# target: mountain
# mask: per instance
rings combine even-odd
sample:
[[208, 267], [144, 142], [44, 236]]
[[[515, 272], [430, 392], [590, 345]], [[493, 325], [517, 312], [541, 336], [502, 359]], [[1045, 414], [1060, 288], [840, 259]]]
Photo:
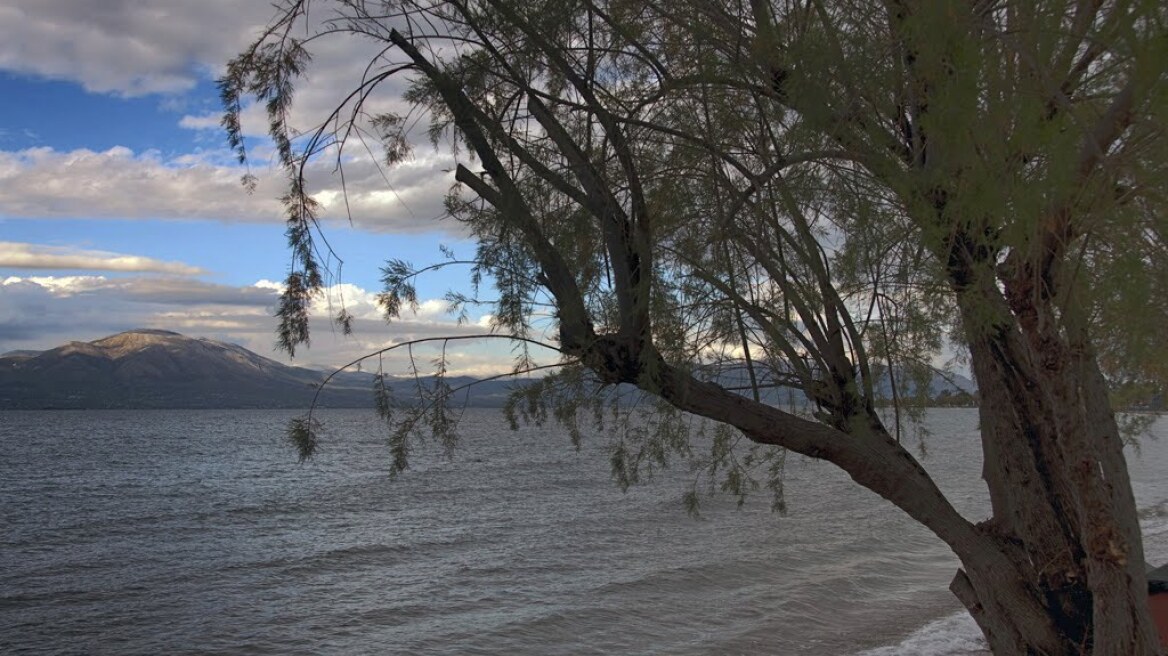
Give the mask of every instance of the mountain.
[[[284, 408], [307, 409], [326, 373], [316, 370], [288, 366], [256, 354], [240, 346], [208, 339], [195, 339], [174, 332], [142, 329], [125, 332], [91, 342], [72, 342], [47, 351], [13, 351], [0, 356], [0, 409], [97, 408]], [[318, 406], [373, 408], [372, 373], [341, 372], [321, 390]], [[453, 389], [462, 389], [452, 401], [452, 406], [502, 407], [513, 387], [524, 382], [505, 380], [478, 381], [468, 377], [450, 377], [445, 381]], [[935, 378], [930, 395], [939, 401], [962, 400], [958, 393], [974, 389], [971, 382], [958, 375], [953, 384]], [[390, 378], [389, 383], [396, 401], [408, 403], [417, 398], [417, 384], [431, 385], [431, 379]], [[717, 382], [745, 394], [742, 387], [748, 380], [744, 371], [731, 366], [719, 374]], [[765, 402], [786, 403], [788, 389], [771, 387], [764, 391]], [[802, 401], [802, 394], [794, 394], [797, 403]]]
[[[72, 342], [47, 351], [18, 351], [0, 355], [0, 409], [99, 408], [286, 408], [307, 409], [326, 373], [316, 370], [288, 366], [256, 354], [240, 346], [208, 339], [195, 339], [171, 331], [141, 329], [121, 333], [91, 342]], [[340, 372], [321, 391], [318, 406], [373, 408], [372, 373]], [[454, 405], [498, 407], [504, 403], [512, 383], [505, 381], [477, 381], [468, 377], [449, 377], [446, 382], [454, 389], [474, 383], [470, 395], [464, 391], [454, 397]], [[415, 398], [418, 381], [412, 378], [389, 379], [395, 398], [406, 403]], [[432, 383], [423, 377], [423, 386]]]
[[34, 357], [43, 351], [29, 350], [15, 350], [0, 354], [0, 357], [21, 358], [25, 358]]
[[286, 366], [235, 345], [206, 339], [193, 339], [173, 332], [157, 330], [133, 330], [90, 342], [72, 342], [44, 352], [17, 352], [0, 356], [0, 408], [98, 408], [296, 407], [309, 403], [321, 373]]

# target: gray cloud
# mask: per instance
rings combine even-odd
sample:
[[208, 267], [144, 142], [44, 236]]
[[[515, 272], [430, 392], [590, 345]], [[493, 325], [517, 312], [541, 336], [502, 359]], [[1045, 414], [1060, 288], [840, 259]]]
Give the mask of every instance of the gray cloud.
[[94, 339], [125, 328], [127, 304], [104, 302], [97, 298], [81, 296], [61, 296], [51, 288], [28, 279], [10, 278], [0, 281], [0, 352], [22, 349], [44, 350], [68, 341]]
[[98, 2], [79, 2], [75, 0], [7, 0], [0, 8], [0, 69], [77, 82], [93, 92], [109, 92], [130, 96], [157, 93], [173, 93], [188, 90], [210, 71], [217, 71], [230, 56], [241, 49], [271, 18], [272, 8], [268, 2], [240, 2], [236, 0], [102, 0]]
[[120, 295], [130, 301], [162, 305], [201, 306], [207, 305], [224, 306], [240, 306], [267, 310], [275, 304], [277, 295], [273, 290], [255, 287], [238, 287], [177, 278], [133, 278], [109, 280], [103, 287], [108, 293]]
[[203, 274], [204, 270], [179, 262], [166, 262], [146, 257], [64, 247], [56, 247], [24, 243], [0, 241], [0, 268], [54, 270], [74, 270], [165, 273], [188, 276]]

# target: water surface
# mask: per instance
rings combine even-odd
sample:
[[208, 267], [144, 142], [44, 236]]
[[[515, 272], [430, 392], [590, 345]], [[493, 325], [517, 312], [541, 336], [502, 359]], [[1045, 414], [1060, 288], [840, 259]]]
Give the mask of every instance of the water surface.
[[[978, 647], [977, 632], [945, 589], [957, 563], [936, 538], [828, 464], [793, 456], [787, 463], [788, 515], [771, 514], [767, 498], [738, 509], [730, 498], [708, 499], [698, 520], [686, 515], [679, 500], [694, 474], [675, 469], [623, 495], [609, 480], [604, 438], [589, 440], [577, 454], [559, 429], [508, 430], [497, 410], [470, 410], [463, 423], [463, 446], [452, 463], [423, 447], [407, 473], [390, 481], [383, 430], [367, 411], [331, 411], [324, 418], [331, 434], [317, 459], [299, 466], [280, 433], [291, 412], [253, 411], [69, 411], [0, 413], [0, 647], [2, 653], [189, 654], [824, 654], [965, 654]], [[959, 509], [976, 519], [986, 510], [973, 410], [933, 410], [927, 466]], [[1168, 423], [1162, 418], [1131, 463], [1150, 561], [1168, 561], [1168, 485], [1160, 476], [1168, 463]]]

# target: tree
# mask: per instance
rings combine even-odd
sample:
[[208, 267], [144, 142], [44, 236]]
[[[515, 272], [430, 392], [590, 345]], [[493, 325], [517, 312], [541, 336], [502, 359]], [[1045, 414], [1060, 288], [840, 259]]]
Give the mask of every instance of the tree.
[[[950, 588], [977, 621], [995, 654], [1159, 654], [1147, 609], [1141, 534], [1108, 385], [1115, 382], [1163, 383], [1164, 344], [1153, 331], [1168, 318], [1166, 241], [1168, 8], [1156, 0], [782, 0], [655, 2], [648, 0], [329, 1], [332, 13], [316, 25], [307, 0], [289, 0], [269, 29], [230, 65], [221, 83], [228, 137], [244, 158], [239, 116], [247, 95], [264, 99], [281, 163], [289, 171], [288, 236], [296, 261], [280, 301], [280, 341], [290, 351], [307, 342], [307, 303], [324, 287], [314, 239], [315, 205], [305, 186], [302, 164], [323, 153], [336, 154], [356, 131], [376, 130], [391, 166], [410, 151], [407, 116], [362, 113], [390, 79], [409, 79], [405, 100], [429, 116], [435, 145], [447, 139], [460, 160], [447, 208], [479, 241], [472, 277], [495, 281], [497, 322], [514, 339], [537, 340], [540, 304], [549, 302], [563, 372], [546, 378], [529, 401], [537, 415], [551, 401], [563, 421], [574, 423], [584, 372], [604, 384], [631, 384], [660, 400], [659, 410], [703, 416], [751, 441], [830, 461], [935, 533], [962, 561]], [[887, 379], [896, 409], [912, 409], [911, 393], [946, 338], [962, 345], [980, 388], [980, 423], [992, 518], [977, 524], [958, 514], [904, 445], [899, 411], [888, 424], [877, 408]], [[317, 40], [357, 36], [383, 45], [362, 82], [320, 129], [298, 138], [287, 122], [294, 87]], [[689, 447], [670, 420], [640, 443], [614, 451], [614, 469], [624, 483], [636, 478], [637, 466]], [[412, 300], [414, 268], [391, 261], [382, 300], [389, 319]], [[748, 484], [721, 431], [711, 453], [731, 490]], [[800, 389], [810, 413], [767, 404], [764, 390]], [[395, 467], [405, 467], [415, 413], [396, 432]], [[311, 422], [296, 431], [307, 454], [315, 443]], [[435, 412], [432, 427], [449, 436], [445, 414]]]

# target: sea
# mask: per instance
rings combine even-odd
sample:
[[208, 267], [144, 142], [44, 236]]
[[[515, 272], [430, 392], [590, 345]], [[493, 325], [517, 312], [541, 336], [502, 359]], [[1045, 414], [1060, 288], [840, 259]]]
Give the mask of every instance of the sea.
[[[696, 473], [681, 465], [623, 493], [609, 478], [609, 435], [587, 435], [578, 451], [561, 428], [524, 427], [512, 432], [498, 410], [470, 409], [461, 420], [462, 444], [451, 460], [438, 445], [418, 445], [409, 471], [391, 478], [384, 427], [369, 410], [328, 410], [321, 417], [327, 432], [317, 457], [301, 465], [282, 437], [287, 411], [0, 411], [0, 654], [431, 654], [568, 655], [587, 654], [955, 656], [985, 653], [978, 631], [946, 589], [958, 563], [939, 540], [829, 464], [792, 455], [786, 462], [786, 514], [772, 513], [768, 496], [760, 493], [741, 505], [721, 493], [704, 500], [699, 517], [686, 514], [682, 500]], [[924, 464], [961, 511], [974, 520], [986, 514], [975, 410], [930, 410]], [[1128, 454], [1149, 559], [1159, 565], [1168, 559], [1168, 419], [1160, 416]]]

